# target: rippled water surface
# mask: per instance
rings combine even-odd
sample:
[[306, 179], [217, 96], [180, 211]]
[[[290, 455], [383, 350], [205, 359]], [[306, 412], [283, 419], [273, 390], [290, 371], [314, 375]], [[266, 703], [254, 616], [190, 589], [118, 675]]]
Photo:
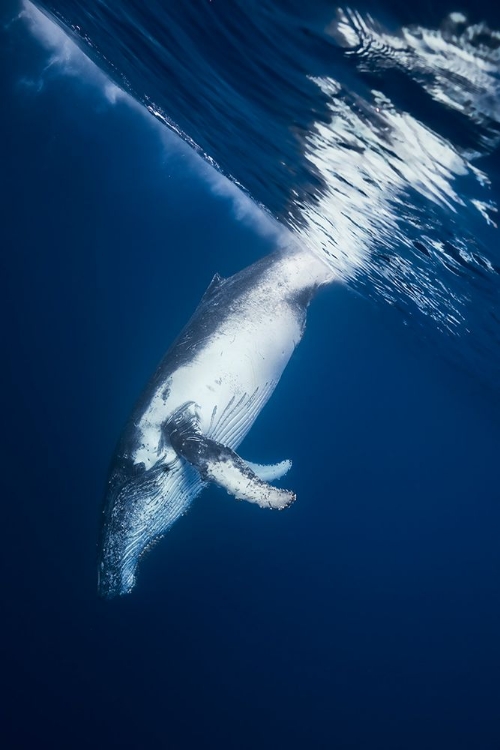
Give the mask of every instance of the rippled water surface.
[[500, 265], [497, 220], [500, 124], [500, 26], [492, 8], [473, 5], [467, 13], [447, 5], [402, 10], [397, 4], [338, 7], [331, 3], [254, 2], [135, 3], [67, 2], [47, 5], [82, 48], [121, 86], [202, 154], [209, 163], [228, 176], [290, 232], [293, 239], [283, 231], [281, 242], [299, 241], [323, 257], [360, 293], [398, 306], [406, 320], [439, 345], [444, 353], [494, 386], [499, 375]]

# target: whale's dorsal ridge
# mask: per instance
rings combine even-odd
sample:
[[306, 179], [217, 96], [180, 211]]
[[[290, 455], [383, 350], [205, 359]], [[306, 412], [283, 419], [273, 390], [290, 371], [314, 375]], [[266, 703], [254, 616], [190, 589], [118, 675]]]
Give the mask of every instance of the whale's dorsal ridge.
[[220, 287], [225, 281], [225, 278], [220, 275], [219, 273], [215, 273], [209, 285], [203, 295], [202, 302], [208, 300]]
[[[188, 402], [174, 412], [165, 426], [172, 446], [178, 455], [186, 460], [197, 469], [203, 480], [212, 482], [223, 488], [237, 499], [255, 503], [262, 507], [282, 510], [290, 505], [295, 499], [294, 493], [271, 485], [259, 477], [253, 469], [231, 449], [206, 436], [200, 431], [195, 402]], [[274, 478], [281, 476], [289, 469], [290, 462], [286, 461], [269, 468], [268, 475]], [[264, 473], [264, 467], [257, 467], [260, 473]]]

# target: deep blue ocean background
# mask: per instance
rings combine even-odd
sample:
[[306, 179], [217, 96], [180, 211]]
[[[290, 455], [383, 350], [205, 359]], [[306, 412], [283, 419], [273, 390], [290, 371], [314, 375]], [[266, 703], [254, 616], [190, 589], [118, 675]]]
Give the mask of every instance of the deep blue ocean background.
[[[73, 55], [56, 59], [32, 32], [17, 3], [8, 1], [1, 10], [1, 156], [3, 357], [2, 378], [2, 572], [2, 747], [193, 748], [337, 748], [341, 750], [498, 750], [500, 746], [500, 501], [498, 482], [500, 423], [498, 392], [498, 279], [498, 234], [494, 226], [472, 220], [467, 201], [475, 189], [463, 177], [463, 212], [437, 215], [440, 230], [451, 235], [448, 262], [461, 268], [459, 275], [440, 265], [423, 270], [461, 301], [467, 332], [449, 331], [439, 315], [428, 316], [393, 278], [393, 301], [380, 292], [380, 258], [345, 284], [324, 289], [311, 306], [306, 334], [279, 386], [243, 445], [245, 458], [259, 462], [294, 459], [286, 484], [297, 492], [297, 502], [285, 513], [267, 513], [210, 487], [143, 561], [134, 594], [108, 603], [96, 595], [96, 553], [101, 503], [109, 464], [119, 433], [138, 395], [166, 349], [192, 313], [215, 271], [229, 276], [273, 249], [277, 238], [255, 211], [185, 144], [189, 138], [281, 222], [291, 209], [290, 230], [299, 232], [304, 215], [255, 168], [267, 161], [250, 138], [244, 145], [230, 111], [207, 119], [207, 142], [199, 145], [204, 121], [193, 122], [201, 96], [183, 100], [175, 77], [171, 81], [172, 112], [168, 113], [168, 85], [161, 105], [185, 136], [179, 139], [146, 111], [138, 90], [149, 75], [145, 49], [136, 52], [146, 67], [128, 89], [134, 99], [104, 87], [102, 75]], [[81, 26], [80, 13], [99, 40], [102, 68], [120, 78], [119, 60], [134, 48], [125, 28], [107, 26], [97, 12], [107, 5], [59, 3], [60, 15]], [[448, 138], [459, 148], [481, 151], [479, 164], [491, 181], [488, 201], [499, 199], [498, 150], [493, 119], [462, 132], [452, 117], [446, 124]], [[379, 16], [432, 26], [454, 7], [417, 3], [413, 12], [384, 3]], [[399, 228], [417, 242], [432, 211], [418, 195]], [[287, 186], [277, 173], [276, 185], [312, 192], [299, 157], [289, 156], [298, 171]], [[481, 277], [460, 254], [470, 239], [487, 272]], [[192, 14], [177, 4], [169, 9], [187, 34]], [[492, 11], [476, 3], [471, 11], [500, 29]], [[217, 118], [222, 125], [217, 153], [211, 153]], [[427, 123], [431, 116], [417, 100], [413, 113]], [[161, 4], [146, 3], [150, 12], [161, 20]], [[408, 253], [406, 260], [421, 280], [418, 264]], [[236, 68], [220, 53], [219, 67]], [[315, 19], [330, 7], [317, 2]], [[354, 89], [360, 80], [344, 70]], [[281, 162], [269, 153], [270, 169]], [[138, 10], [122, 2], [121, 12]]]

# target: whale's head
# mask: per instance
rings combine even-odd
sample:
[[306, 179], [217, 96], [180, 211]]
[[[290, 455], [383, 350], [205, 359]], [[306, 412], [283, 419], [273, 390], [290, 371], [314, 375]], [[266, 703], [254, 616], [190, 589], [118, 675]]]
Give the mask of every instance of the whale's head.
[[196, 470], [179, 457], [174, 462], [159, 464], [147, 470], [140, 466], [128, 466], [121, 461], [116, 462], [109, 479], [103, 510], [99, 548], [98, 573], [98, 592], [104, 598], [108, 599], [131, 592], [135, 584], [137, 568], [140, 557], [152, 546], [189, 507], [191, 502], [202, 489], [203, 484]]

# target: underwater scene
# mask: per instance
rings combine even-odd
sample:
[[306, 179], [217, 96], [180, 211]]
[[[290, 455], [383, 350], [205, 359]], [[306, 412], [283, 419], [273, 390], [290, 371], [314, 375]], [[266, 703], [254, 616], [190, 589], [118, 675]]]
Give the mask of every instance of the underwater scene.
[[365, 2], [340, 6], [327, 0], [192, 0], [59, 0], [7, 0], [0, 12], [3, 110], [1, 148], [4, 340], [3, 395], [4, 614], [2, 643], [6, 693], [2, 734], [4, 748], [93, 746], [99, 748], [335, 748], [341, 750], [498, 750], [500, 746], [500, 495], [498, 486], [500, 435], [500, 240], [500, 9], [487, 2]]

